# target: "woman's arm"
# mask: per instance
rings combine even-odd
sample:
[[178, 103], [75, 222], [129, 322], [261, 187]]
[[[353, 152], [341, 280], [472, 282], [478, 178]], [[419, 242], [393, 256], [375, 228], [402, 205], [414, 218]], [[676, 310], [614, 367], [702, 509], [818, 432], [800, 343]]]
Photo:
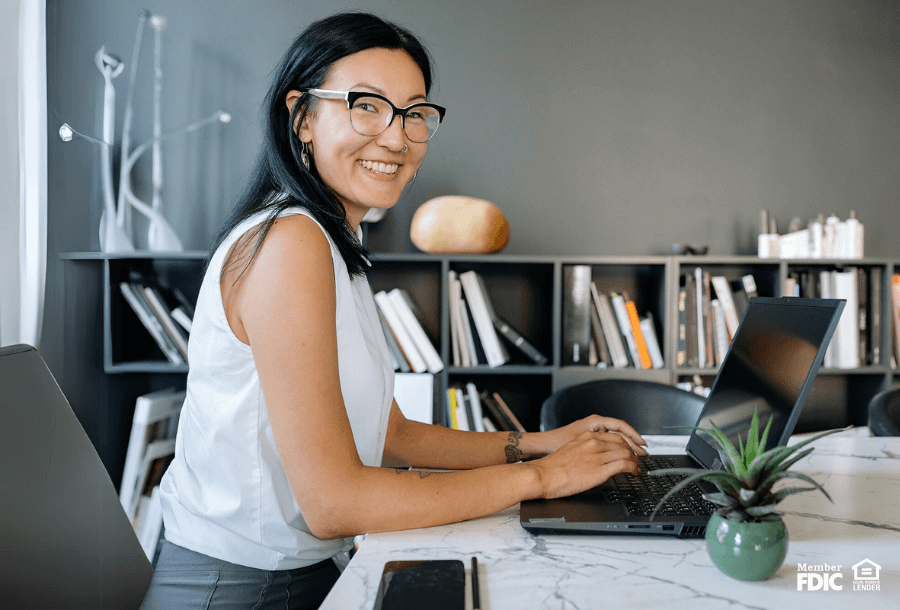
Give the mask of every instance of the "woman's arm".
[[512, 432], [472, 432], [448, 429], [442, 426], [431, 425], [405, 419], [395, 400], [392, 407], [385, 443], [384, 455], [385, 465], [410, 466], [425, 468], [468, 469], [533, 459], [546, 456], [585, 432], [618, 432], [637, 455], [648, 455], [642, 446], [647, 443], [631, 426], [621, 420], [594, 415], [552, 431], [534, 433]]
[[596, 485], [618, 472], [638, 470], [633, 451], [618, 433], [585, 432], [549, 456], [538, 460], [428, 476], [423, 473], [364, 466], [359, 459], [341, 394], [335, 320], [335, 283], [329, 244], [320, 229], [305, 216], [297, 215], [276, 221], [251, 265], [240, 275], [241, 265], [229, 267], [221, 285], [227, 318], [237, 337], [251, 346], [258, 371], [278, 449], [290, 485], [312, 533], [324, 539], [370, 532], [415, 528], [460, 521], [496, 512], [527, 498], [564, 496]]

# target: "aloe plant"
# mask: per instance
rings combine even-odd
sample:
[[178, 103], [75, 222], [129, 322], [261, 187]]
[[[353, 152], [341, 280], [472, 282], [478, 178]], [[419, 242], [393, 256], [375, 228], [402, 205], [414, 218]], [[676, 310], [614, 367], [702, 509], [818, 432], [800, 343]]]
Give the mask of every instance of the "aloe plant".
[[[791, 466], [811, 453], [814, 448], [806, 446], [820, 438], [848, 428], [826, 431], [790, 447], [780, 446], [764, 451], [772, 421], [771, 416], [760, 438], [757, 413], [755, 410], [745, 444], [738, 435], [738, 448], [734, 445], [720, 428], [710, 421], [711, 429], [690, 427], [711, 437], [725, 470], [711, 470], [688, 468], [678, 468], [654, 470], [649, 473], [656, 476], [671, 475], [686, 475], [659, 501], [651, 516], [651, 520], [663, 504], [673, 495], [685, 487], [701, 480], [708, 481], [717, 487], [718, 493], [704, 494], [704, 498], [719, 507], [715, 512], [722, 517], [736, 522], [760, 522], [780, 519], [780, 515], [774, 512], [777, 504], [786, 497], [800, 492], [818, 490], [833, 502], [823, 487], [807, 475], [789, 470]], [[778, 481], [794, 479], [804, 482], [811, 486], [788, 486], [775, 491], [773, 487]]]

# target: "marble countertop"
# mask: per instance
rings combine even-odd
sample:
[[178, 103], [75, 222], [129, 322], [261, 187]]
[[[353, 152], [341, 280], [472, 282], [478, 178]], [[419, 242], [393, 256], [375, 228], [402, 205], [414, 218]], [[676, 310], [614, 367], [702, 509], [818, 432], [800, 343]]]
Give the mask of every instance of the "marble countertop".
[[[709, 559], [703, 540], [685, 540], [655, 536], [532, 536], [518, 525], [518, 506], [484, 518], [446, 526], [367, 536], [321, 608], [325, 610], [371, 610], [384, 564], [393, 559], [462, 559], [467, 571], [467, 608], [471, 608], [469, 562], [471, 556], [478, 557], [481, 605], [484, 610], [533, 609], [588, 610], [599, 608], [733, 609], [804, 608], [899, 608], [900, 600], [900, 437], [870, 438], [866, 429], [854, 429], [815, 441], [813, 453], [792, 468], [808, 474], [823, 485], [836, 502], [832, 504], [818, 491], [793, 495], [780, 504], [790, 537], [787, 559], [775, 575], [767, 581], [751, 583], [734, 580], [719, 572]], [[840, 567], [842, 591], [798, 591], [798, 565], [802, 563]], [[878, 591], [854, 590], [854, 566], [867, 558], [880, 566]], [[651, 453], [670, 453], [682, 450], [688, 437], [647, 437]]]

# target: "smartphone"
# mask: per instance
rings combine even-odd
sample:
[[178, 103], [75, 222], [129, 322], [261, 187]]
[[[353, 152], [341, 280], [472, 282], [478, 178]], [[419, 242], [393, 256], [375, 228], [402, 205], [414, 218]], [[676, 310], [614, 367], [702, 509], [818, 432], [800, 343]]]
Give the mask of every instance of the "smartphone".
[[465, 568], [462, 560], [414, 560], [410, 561], [389, 561], [385, 566], [373, 610], [421, 610], [426, 608], [430, 610], [465, 610]]

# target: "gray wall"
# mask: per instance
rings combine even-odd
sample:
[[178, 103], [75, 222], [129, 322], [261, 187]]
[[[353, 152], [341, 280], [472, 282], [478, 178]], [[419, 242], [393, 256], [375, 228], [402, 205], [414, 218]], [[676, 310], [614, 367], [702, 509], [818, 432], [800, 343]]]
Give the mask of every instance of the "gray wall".
[[[438, 80], [432, 98], [450, 109], [415, 184], [394, 210], [370, 232], [370, 245], [377, 251], [413, 251], [407, 232], [415, 207], [437, 195], [462, 194], [492, 200], [506, 213], [512, 229], [508, 253], [595, 255], [665, 253], [672, 242], [710, 245], [713, 254], [752, 254], [760, 208], [769, 208], [784, 226], [791, 217], [857, 210], [866, 227], [867, 255], [898, 257], [900, 171], [900, 3], [895, 1], [765, 0], [680, 0], [531, 2], [507, 0], [302, 1], [176, 0], [48, 0], [50, 257], [43, 351], [68, 392], [80, 392], [85, 410], [100, 386], [100, 403], [107, 405], [109, 383], [99, 369], [99, 302], [82, 265], [58, 263], [58, 252], [98, 250], [99, 186], [96, 151], [81, 141], [63, 145], [54, 134], [61, 121], [95, 136], [100, 130], [101, 79], [91, 60], [100, 44], [129, 61], [139, 7], [168, 16], [164, 53], [164, 120], [167, 127], [184, 124], [224, 107], [235, 116], [232, 122], [165, 145], [165, 212], [189, 249], [205, 249], [245, 180], [258, 146], [259, 105], [272, 68], [295, 35], [310, 21], [347, 7], [373, 10], [420, 33], [435, 55]], [[135, 136], [139, 142], [150, 132], [150, 38], [146, 39]], [[147, 164], [134, 172], [137, 193], [147, 193]], [[120, 113], [127, 81], [119, 78]]]
[[[170, 18], [165, 34], [164, 120], [168, 126], [181, 125], [224, 106], [234, 114], [234, 122], [165, 145], [166, 213], [189, 248], [205, 248], [244, 181], [258, 143], [258, 108], [271, 69], [294, 35], [310, 21], [344, 7], [368, 8], [407, 25], [423, 37], [435, 55], [439, 84], [432, 98], [448, 106], [448, 114], [415, 185], [385, 221], [371, 232], [374, 249], [410, 252], [408, 221], [417, 206], [432, 196], [459, 193], [488, 199], [501, 207], [511, 223], [510, 253], [639, 254], [664, 252], [672, 242], [706, 243], [718, 254], [753, 252], [759, 210], [767, 206], [785, 226], [790, 217], [857, 210], [866, 227], [869, 254], [896, 256], [900, 219], [892, 212], [900, 191], [900, 4], [895, 1], [681, 1], [455, 2], [212, 1], [48, 1], [51, 127], [65, 119], [84, 132], [98, 132], [101, 81], [91, 57], [100, 44], [129, 61], [138, 7], [145, 6]], [[95, 152], [82, 142], [63, 146], [51, 137], [52, 211], [64, 211], [67, 227], [57, 235], [66, 250], [97, 248], [98, 187]], [[148, 133], [150, 45], [145, 44], [138, 136]], [[133, 173], [139, 189], [148, 181], [146, 165]], [[126, 76], [118, 80], [120, 105], [124, 99]]]

